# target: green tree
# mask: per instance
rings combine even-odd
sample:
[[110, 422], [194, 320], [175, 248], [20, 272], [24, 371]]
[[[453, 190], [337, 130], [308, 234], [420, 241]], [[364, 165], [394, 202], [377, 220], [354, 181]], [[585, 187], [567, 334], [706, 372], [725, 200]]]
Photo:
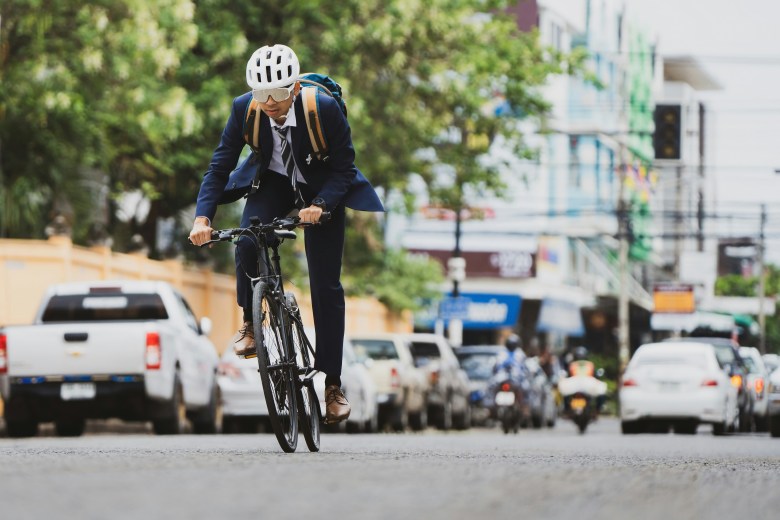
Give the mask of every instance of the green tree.
[[[64, 212], [73, 220], [76, 242], [86, 241], [88, 228], [96, 221], [106, 222], [120, 249], [133, 233], [141, 232], [153, 248], [158, 219], [172, 217], [180, 224], [175, 236], [185, 236], [191, 204], [227, 116], [231, 99], [245, 91], [244, 68], [249, 52], [264, 44], [284, 42], [296, 49], [305, 69], [327, 72], [339, 81], [345, 89], [359, 166], [381, 190], [405, 193], [411, 175], [420, 175], [428, 183], [433, 199], [455, 209], [464, 206], [466, 191], [502, 193], [499, 165], [483, 161], [490, 147], [500, 145], [525, 158], [534, 154], [523, 143], [518, 118], [543, 119], [547, 106], [538, 89], [553, 74], [580, 71], [584, 54], [564, 56], [540, 45], [536, 33], [520, 33], [514, 20], [500, 13], [510, 2], [495, 0], [351, 0], [336, 3], [316, 0], [233, 2], [226, 0], [97, 0], [83, 4], [65, 0], [6, 0], [0, 9], [0, 236], [39, 236], [54, 212]], [[378, 291], [379, 272], [406, 276], [404, 295], [424, 294], [436, 274], [383, 248], [381, 223], [372, 215], [349, 213], [349, 230], [363, 249], [348, 246], [344, 267], [356, 290]], [[111, 202], [129, 191], [140, 191], [153, 202], [147, 222], [118, 223], [111, 207], [96, 215], [95, 195], [107, 185]], [[498, 97], [507, 100], [514, 117], [500, 117], [484, 108]], [[231, 224], [236, 220], [235, 208], [220, 210], [220, 223]], [[404, 301], [388, 292], [386, 302]], [[407, 210], [414, 201], [406, 195]]]
[[[758, 293], [758, 276], [745, 277], [740, 275], [727, 275], [716, 278], [715, 295], [722, 296], [756, 297]], [[766, 343], [768, 351], [780, 353], [780, 317], [777, 305], [774, 313], [766, 317]], [[777, 297], [780, 292], [780, 267], [769, 263], [766, 267], [765, 293], [767, 297]]]
[[158, 181], [172, 173], [163, 156], [166, 145], [203, 127], [183, 87], [171, 81], [182, 57], [194, 44], [197, 37], [193, 4], [186, 0], [165, 0], [150, 2], [139, 0], [97, 1], [84, 4], [67, 0], [7, 0], [0, 8], [0, 82], [0, 194], [2, 206], [0, 233], [4, 236], [40, 236], [52, 212], [65, 213], [73, 223], [77, 239], [83, 239], [93, 218], [95, 186], [108, 184], [113, 194], [140, 189], [154, 200], [166, 186]]

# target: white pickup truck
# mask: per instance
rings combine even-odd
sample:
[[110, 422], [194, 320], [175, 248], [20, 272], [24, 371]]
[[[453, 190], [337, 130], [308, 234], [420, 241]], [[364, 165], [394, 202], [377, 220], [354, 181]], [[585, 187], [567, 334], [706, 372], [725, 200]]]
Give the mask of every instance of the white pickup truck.
[[207, 337], [211, 324], [207, 317], [198, 321], [183, 297], [168, 283], [147, 281], [101, 281], [59, 284], [49, 288], [32, 325], [0, 328], [0, 393], [4, 401], [4, 417], [8, 435], [14, 437], [34, 436], [40, 423], [54, 421], [57, 435], [76, 436], [83, 434], [87, 418], [117, 418], [130, 421], [151, 421], [157, 434], [178, 434], [186, 428], [188, 418], [195, 433], [215, 433], [219, 427], [219, 398], [216, 377], [218, 357], [215, 347]]

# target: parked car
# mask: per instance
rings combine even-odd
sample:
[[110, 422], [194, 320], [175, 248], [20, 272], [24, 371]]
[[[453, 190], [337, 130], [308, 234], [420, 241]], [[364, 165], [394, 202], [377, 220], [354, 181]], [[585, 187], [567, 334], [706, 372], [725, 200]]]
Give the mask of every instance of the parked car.
[[493, 375], [499, 353], [505, 351], [504, 346], [494, 345], [471, 345], [458, 348], [456, 352], [460, 365], [468, 376], [470, 389], [469, 400], [471, 408], [472, 425], [484, 425], [490, 420], [490, 411], [493, 405], [492, 398], [487, 391], [489, 383]]
[[729, 375], [723, 370], [716, 354], [716, 348], [710, 343], [682, 340], [675, 342], [653, 343], [640, 346], [626, 368], [619, 397], [622, 430], [624, 434], [651, 432], [666, 432], [671, 424], [676, 433], [694, 434], [699, 424], [713, 424], [713, 434], [722, 435], [736, 426], [739, 417], [738, 400], [738, 388], [733, 385]]
[[427, 404], [425, 376], [421, 370], [415, 367], [408, 338], [401, 333], [385, 333], [381, 334], [360, 334], [352, 337], [353, 348], [358, 360], [365, 363], [377, 388], [377, 402], [379, 406], [379, 428], [389, 426], [397, 431], [404, 431], [409, 425], [415, 430], [422, 430], [427, 424]]
[[257, 360], [253, 358], [247, 359], [236, 356], [230, 344], [221, 356], [218, 373], [218, 382], [220, 390], [223, 416], [222, 420], [224, 433], [254, 433], [258, 431], [271, 432], [267, 406], [258, 369]]
[[773, 370], [769, 377], [768, 390], [768, 405], [769, 429], [771, 437], [780, 437], [780, 368]]
[[780, 357], [778, 354], [771, 353], [762, 355], [764, 363], [769, 374], [773, 372], [778, 368], [780, 368]]
[[[748, 388], [748, 368], [739, 353], [738, 344], [731, 339], [718, 337], [685, 337], [684, 341], [705, 343], [713, 346], [720, 365], [730, 378], [731, 382], [738, 390], [738, 399], [739, 417], [737, 423], [737, 430], [743, 432], [748, 432], [752, 430], [753, 418], [753, 395]], [[667, 342], [681, 341], [679, 339], [668, 339]]]
[[169, 283], [149, 281], [98, 281], [57, 284], [46, 292], [32, 325], [7, 327], [0, 332], [0, 391], [5, 402], [4, 414], [8, 435], [15, 437], [35, 435], [40, 422], [54, 421], [58, 435], [75, 436], [83, 434], [86, 418], [118, 418], [130, 421], [151, 421], [157, 434], [175, 434], [184, 431], [188, 419], [196, 433], [215, 433], [219, 428], [219, 398], [216, 378], [218, 355], [207, 335], [212, 325], [207, 318], [197, 319], [184, 298]]
[[557, 417], [557, 406], [555, 396], [554, 385], [541, 366], [537, 357], [527, 357], [524, 362], [528, 370], [530, 377], [533, 398], [531, 402], [531, 423], [534, 428], [540, 428], [543, 426], [554, 427]]
[[[376, 385], [366, 364], [358, 359], [354, 351], [353, 345], [350, 339], [345, 339], [343, 352], [342, 371], [341, 377], [342, 383], [342, 390], [350, 403], [351, 411], [349, 418], [345, 421], [334, 425], [333, 429], [350, 433], [372, 433], [377, 431], [379, 426], [379, 410]], [[325, 392], [325, 374], [319, 372], [314, 378], [315, 389], [320, 401], [320, 408], [324, 414], [325, 408], [324, 396]], [[307, 332], [307, 336], [313, 340], [314, 336], [313, 330], [311, 333]]]
[[767, 387], [769, 373], [767, 370], [761, 355], [758, 349], [754, 347], [741, 346], [739, 350], [740, 355], [744, 361], [749, 371], [747, 378], [748, 380], [748, 387], [753, 397], [753, 418], [756, 431], [760, 431], [764, 432], [768, 430], [768, 400]]
[[438, 428], [442, 430], [448, 430], [453, 427], [460, 429], [465, 429], [471, 426], [471, 411], [469, 403], [469, 384], [467, 374], [461, 369], [457, 358], [446, 338], [441, 335], [424, 333], [415, 333], [408, 336], [410, 342], [412, 355], [416, 366], [424, 371], [428, 383], [427, 388], [428, 420]]
[[[270, 431], [270, 426], [267, 407], [258, 370], [257, 360], [238, 358], [234, 353], [232, 348], [228, 347], [221, 357], [218, 380], [222, 397], [223, 423], [223, 431], [227, 433], [241, 433], [261, 431]], [[352, 407], [352, 411], [348, 420], [338, 424], [334, 429], [352, 432], [364, 431], [369, 432], [377, 430], [378, 420], [378, 408], [376, 402], [376, 388], [365, 366], [357, 361], [349, 339], [345, 337], [342, 367], [342, 388]], [[315, 390], [320, 400], [320, 407], [324, 414], [324, 374], [319, 373], [314, 378]], [[315, 335], [312, 330], [306, 330], [307, 336], [313, 343]]]

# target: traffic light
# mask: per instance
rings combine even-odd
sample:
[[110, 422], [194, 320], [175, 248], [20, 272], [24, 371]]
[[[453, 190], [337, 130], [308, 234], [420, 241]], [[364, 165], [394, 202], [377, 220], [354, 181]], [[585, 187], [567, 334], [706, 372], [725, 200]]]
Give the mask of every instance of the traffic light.
[[654, 113], [654, 117], [655, 129], [653, 137], [653, 141], [656, 159], [681, 159], [681, 105], [656, 105]]

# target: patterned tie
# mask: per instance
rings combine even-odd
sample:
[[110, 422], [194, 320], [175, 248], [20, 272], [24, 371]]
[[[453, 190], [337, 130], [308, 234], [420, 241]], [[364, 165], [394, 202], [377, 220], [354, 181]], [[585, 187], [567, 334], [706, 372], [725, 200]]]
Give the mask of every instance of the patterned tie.
[[295, 197], [296, 206], [300, 209], [304, 208], [305, 202], [299, 189], [298, 188], [294, 162], [293, 161], [290, 147], [287, 138], [287, 132], [290, 127], [274, 127], [281, 139], [281, 144], [282, 160], [287, 173], [290, 180]]

